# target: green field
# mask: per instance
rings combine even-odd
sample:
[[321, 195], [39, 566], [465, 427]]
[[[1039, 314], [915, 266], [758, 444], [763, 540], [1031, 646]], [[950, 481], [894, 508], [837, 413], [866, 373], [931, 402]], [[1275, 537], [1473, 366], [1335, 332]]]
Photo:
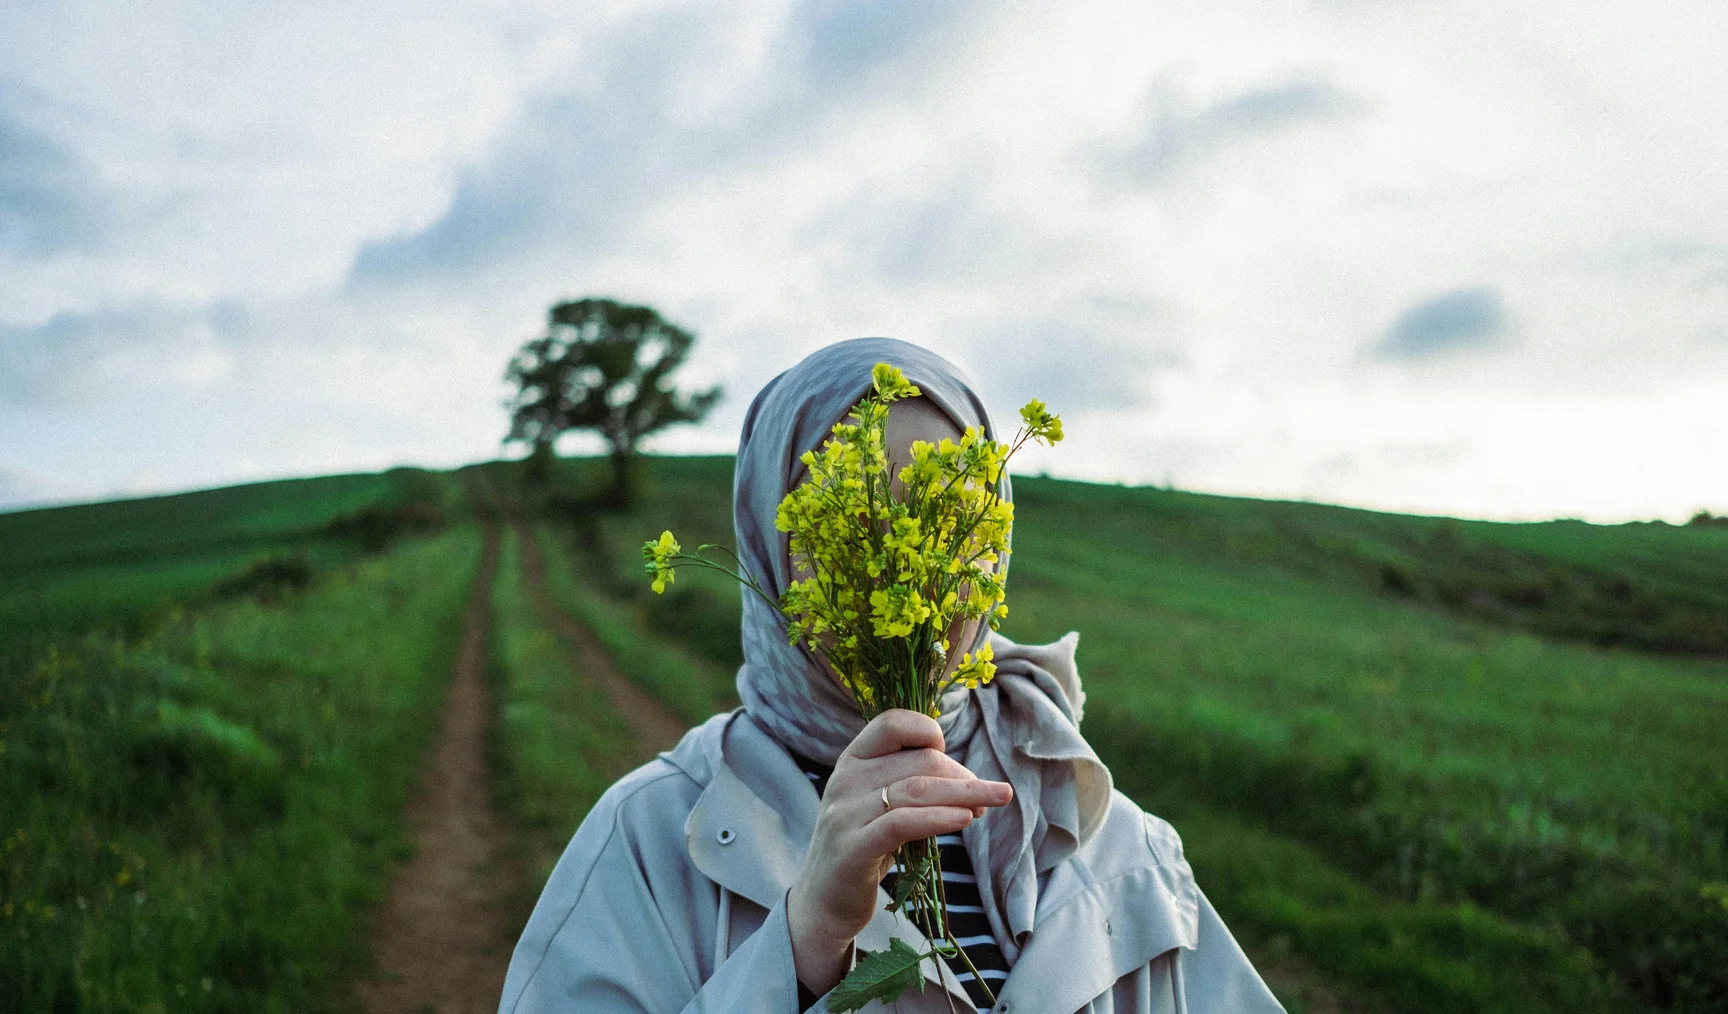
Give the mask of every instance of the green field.
[[453, 660], [455, 623], [478, 559], [479, 539], [471, 524], [427, 535], [453, 483], [425, 472], [274, 483], [156, 499], [0, 515], [0, 929], [0, 1008], [34, 1011], [316, 1011], [343, 1006], [342, 983], [365, 964], [365, 918], [406, 846], [400, 815]]
[[399, 469], [391, 472], [269, 482], [186, 494], [0, 514], [0, 661], [28, 660], [56, 639], [97, 628], [135, 635], [156, 625], [170, 610], [245, 590], [250, 577], [292, 584], [297, 575], [354, 558], [360, 551], [378, 548], [399, 532], [430, 528], [452, 494], [447, 481], [417, 469]]
[[[1291, 1007], [1416, 1011], [1728, 1010], [1728, 529], [1697, 526], [1502, 525], [1022, 478], [1005, 634], [1038, 641], [1078, 629], [1089, 700], [1085, 728], [1125, 790], [1181, 830], [1201, 882]], [[456, 625], [480, 551], [464, 490], [483, 489], [543, 551], [548, 602], [587, 626], [621, 672], [689, 721], [734, 704], [737, 590], [690, 572], [663, 598], [648, 594], [636, 547], [668, 526], [687, 544], [730, 541], [730, 458], [647, 459], [642, 502], [629, 513], [599, 513], [583, 501], [600, 463], [569, 460], [550, 490], [523, 490], [517, 466], [488, 465], [460, 477], [406, 470], [0, 515], [0, 996], [26, 996], [25, 1010], [310, 1010], [343, 1008], [369, 911], [402, 848], [400, 810], [450, 669]], [[491, 595], [495, 797], [520, 828], [530, 867], [540, 872], [611, 777], [630, 732], [559, 645], [525, 588], [517, 530], [508, 528]]]
[[498, 783], [496, 797], [514, 817], [524, 839], [522, 846], [540, 884], [582, 817], [615, 778], [627, 772], [618, 758], [628, 755], [629, 732], [617, 714], [604, 705], [604, 693], [569, 663], [568, 656], [532, 608], [522, 572], [522, 551], [516, 531], [506, 531], [499, 569], [492, 584], [492, 670], [497, 713], [493, 742]]
[[[1400, 1010], [1728, 1009], [1728, 644], [1728, 532], [1720, 528], [1556, 523], [1510, 526], [1020, 477], [1016, 482], [1018, 517], [1005, 634], [1041, 641], [1078, 629], [1089, 701], [1085, 728], [1125, 790], [1184, 830], [1200, 878], [1232, 923], [1265, 954], [1291, 953], [1339, 986]], [[641, 626], [726, 669], [737, 662], [736, 590], [696, 573], [659, 599], [647, 592], [636, 547], [668, 526], [686, 543], [730, 541], [730, 458], [651, 460], [644, 503], [628, 515], [597, 515], [565, 503], [566, 543], [596, 592], [634, 610]], [[587, 462], [568, 463], [572, 490], [596, 481]]]

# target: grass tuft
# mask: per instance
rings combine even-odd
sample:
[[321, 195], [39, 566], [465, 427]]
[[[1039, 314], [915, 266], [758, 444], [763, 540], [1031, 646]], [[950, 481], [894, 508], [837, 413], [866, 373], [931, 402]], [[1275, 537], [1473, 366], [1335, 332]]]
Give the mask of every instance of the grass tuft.
[[465, 528], [325, 576], [315, 589], [274, 606], [248, 599], [183, 616], [139, 644], [98, 636], [44, 654], [17, 678], [0, 683], [0, 994], [26, 1010], [133, 1011], [321, 1011], [341, 1007], [339, 984], [356, 971], [365, 914], [405, 847], [400, 815], [453, 661], [458, 615], [479, 554], [474, 531]]
[[493, 588], [490, 666], [498, 718], [490, 733], [496, 796], [527, 836], [536, 890], [594, 800], [621, 774], [619, 758], [631, 756], [629, 728], [611, 706], [602, 688], [572, 669], [565, 650], [536, 614], [526, 585], [520, 544], [514, 530], [506, 530]]

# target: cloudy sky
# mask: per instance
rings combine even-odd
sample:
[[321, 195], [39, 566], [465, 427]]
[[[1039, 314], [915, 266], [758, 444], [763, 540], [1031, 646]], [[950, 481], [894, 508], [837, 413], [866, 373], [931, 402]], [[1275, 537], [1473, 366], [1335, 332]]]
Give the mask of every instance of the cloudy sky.
[[751, 394], [803, 354], [838, 338], [884, 333], [926, 343], [966, 366], [1001, 414], [1036, 394], [1064, 414], [1070, 440], [1024, 466], [1069, 476], [1477, 517], [1622, 520], [1728, 509], [1728, 7], [1718, 2], [971, 3], [857, 2], [570, 4], [440, 2], [66, 4], [24, 1], [0, 6], [0, 508], [411, 463], [445, 466], [496, 456], [504, 430], [502, 367], [554, 300], [593, 294], [649, 303], [700, 335], [686, 378], [728, 391], [708, 423], [659, 437], [660, 450], [729, 450]]

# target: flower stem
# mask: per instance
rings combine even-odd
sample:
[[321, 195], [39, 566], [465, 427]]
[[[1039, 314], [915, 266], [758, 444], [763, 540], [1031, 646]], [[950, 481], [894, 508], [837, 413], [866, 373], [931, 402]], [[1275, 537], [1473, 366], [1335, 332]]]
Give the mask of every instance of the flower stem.
[[[935, 854], [935, 880], [939, 894], [937, 909], [941, 922], [941, 934], [953, 947], [966, 967], [985, 994], [991, 1007], [995, 1005], [996, 997], [955, 937], [948, 919], [946, 892], [942, 874], [940, 854], [938, 848]], [[936, 848], [933, 838], [930, 845]]]

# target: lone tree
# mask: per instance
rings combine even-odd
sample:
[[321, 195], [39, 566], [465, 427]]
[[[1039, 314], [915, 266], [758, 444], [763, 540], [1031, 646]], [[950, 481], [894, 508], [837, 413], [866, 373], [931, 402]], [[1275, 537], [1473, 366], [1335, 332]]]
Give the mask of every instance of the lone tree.
[[512, 410], [512, 427], [506, 440], [531, 444], [530, 474], [544, 478], [553, 459], [553, 443], [564, 432], [584, 429], [597, 431], [610, 445], [611, 471], [610, 501], [621, 506], [630, 499], [632, 459], [643, 437], [673, 424], [699, 421], [720, 397], [720, 388], [685, 394], [672, 387], [671, 375], [682, 364], [694, 341], [694, 335], [666, 321], [652, 308], [593, 298], [556, 304], [549, 309], [547, 333], [524, 344], [509, 363], [505, 377], [519, 388], [506, 405]]

